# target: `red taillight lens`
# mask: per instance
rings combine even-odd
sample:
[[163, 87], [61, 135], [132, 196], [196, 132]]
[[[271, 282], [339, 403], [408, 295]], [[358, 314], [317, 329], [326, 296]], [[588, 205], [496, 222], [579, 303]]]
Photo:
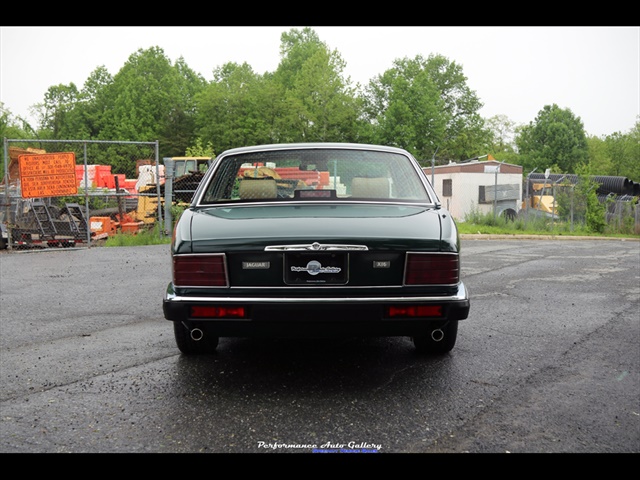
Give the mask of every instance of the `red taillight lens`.
[[234, 306], [191, 306], [191, 317], [198, 318], [245, 318], [245, 308], [241, 306], [240, 307]]
[[182, 287], [212, 287], [227, 286], [227, 280], [224, 254], [219, 254], [215, 255], [173, 255], [173, 281], [175, 286]]
[[412, 285], [458, 284], [460, 275], [459, 258], [459, 254], [443, 253], [408, 253], [405, 272], [405, 285]]
[[396, 318], [400, 317], [404, 318], [419, 317], [442, 317], [442, 305], [406, 305], [408, 306], [399, 305], [397, 306], [391, 306], [387, 307], [387, 317], [392, 318]]

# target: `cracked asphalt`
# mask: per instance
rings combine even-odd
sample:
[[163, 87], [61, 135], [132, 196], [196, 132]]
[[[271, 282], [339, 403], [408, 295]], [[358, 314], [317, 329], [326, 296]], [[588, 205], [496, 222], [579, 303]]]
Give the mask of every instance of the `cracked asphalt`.
[[640, 453], [640, 242], [596, 239], [480, 239], [464, 236], [462, 242], [462, 273], [472, 298], [470, 318], [460, 323], [457, 345], [449, 355], [434, 358], [417, 355], [409, 338], [314, 340], [277, 340], [221, 339], [217, 354], [194, 358], [182, 357], [175, 345], [171, 324], [162, 317], [161, 299], [170, 275], [168, 245], [3, 253], [0, 257], [0, 453], [423, 453]]

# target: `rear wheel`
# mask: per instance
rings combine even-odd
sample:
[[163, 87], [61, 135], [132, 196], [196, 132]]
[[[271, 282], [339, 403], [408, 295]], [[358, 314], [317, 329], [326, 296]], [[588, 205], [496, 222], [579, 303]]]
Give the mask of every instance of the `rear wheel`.
[[207, 334], [206, 329], [197, 326], [189, 322], [174, 321], [174, 334], [177, 346], [182, 353], [186, 355], [192, 355], [214, 353], [218, 345], [219, 337]]
[[422, 353], [439, 355], [447, 353], [452, 350], [456, 342], [458, 326], [458, 321], [448, 321], [445, 325], [436, 327], [425, 334], [413, 337], [413, 342], [415, 347], [418, 352]]

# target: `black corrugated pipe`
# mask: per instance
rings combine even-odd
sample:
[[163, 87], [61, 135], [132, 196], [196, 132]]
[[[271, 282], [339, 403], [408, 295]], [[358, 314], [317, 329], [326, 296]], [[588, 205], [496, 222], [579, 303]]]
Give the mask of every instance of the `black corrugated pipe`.
[[593, 179], [601, 185], [597, 192], [608, 193], [612, 193], [620, 195], [627, 194], [626, 188], [628, 188], [628, 179], [624, 177], [615, 176], [594, 176]]
[[[597, 194], [605, 195], [611, 193], [622, 195], [640, 195], [640, 184], [636, 184], [625, 177], [619, 176], [590, 176], [591, 179], [600, 185], [597, 189]], [[576, 185], [579, 179], [578, 175], [572, 174], [550, 174], [547, 181], [550, 185], [565, 177], [563, 180]], [[544, 182], [545, 178], [543, 173], [534, 173], [529, 176], [530, 180], [536, 183]]]

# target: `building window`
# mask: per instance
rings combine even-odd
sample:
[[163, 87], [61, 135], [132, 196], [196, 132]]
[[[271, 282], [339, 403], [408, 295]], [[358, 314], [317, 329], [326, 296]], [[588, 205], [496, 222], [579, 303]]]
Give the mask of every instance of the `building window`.
[[444, 197], [448, 197], [452, 196], [452, 180], [450, 179], [443, 179], [442, 189], [443, 195]]

